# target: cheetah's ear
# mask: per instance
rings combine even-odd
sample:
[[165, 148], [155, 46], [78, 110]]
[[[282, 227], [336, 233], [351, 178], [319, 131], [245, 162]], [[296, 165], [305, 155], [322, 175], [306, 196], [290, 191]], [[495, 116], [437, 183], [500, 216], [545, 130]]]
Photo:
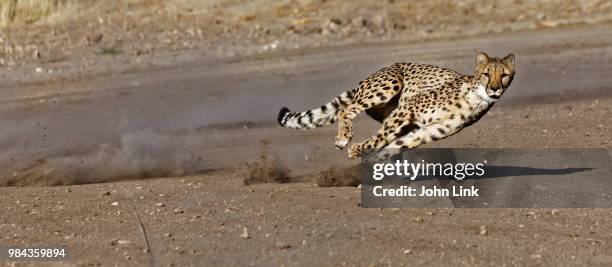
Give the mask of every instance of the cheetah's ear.
[[482, 67], [487, 64], [488, 64], [490, 60], [489, 56], [485, 53], [483, 52], [479, 52], [476, 57], [476, 64], [477, 68]]
[[514, 68], [515, 60], [515, 56], [511, 53], [502, 59], [502, 61], [508, 68], [512, 69]]

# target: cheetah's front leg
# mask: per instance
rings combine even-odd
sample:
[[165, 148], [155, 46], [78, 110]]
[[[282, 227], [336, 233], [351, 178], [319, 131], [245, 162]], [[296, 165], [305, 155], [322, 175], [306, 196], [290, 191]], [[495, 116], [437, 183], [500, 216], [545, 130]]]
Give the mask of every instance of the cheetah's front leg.
[[444, 125], [440, 123], [431, 124], [418, 129], [392, 141], [373, 157], [367, 161], [376, 162], [386, 160], [401, 149], [410, 149], [418, 147], [427, 143], [445, 138], [454, 134], [461, 129], [460, 127], [451, 125], [458, 125], [457, 120], [450, 120], [449, 124]]
[[418, 130], [410, 133], [394, 141], [382, 149], [373, 156], [367, 159], [368, 162], [380, 162], [386, 160], [392, 156], [398, 153], [400, 149], [408, 149], [415, 148], [422, 145], [426, 142], [425, 136], [427, 135], [427, 131], [423, 129]]
[[362, 142], [351, 145], [347, 151], [348, 158], [353, 159], [359, 158], [365, 153], [372, 150], [384, 147], [388, 144], [388, 140], [389, 136], [387, 132], [380, 131], [372, 137]]
[[360, 157], [366, 152], [369, 150], [374, 149], [385, 146], [387, 143], [380, 133], [377, 133], [376, 135], [369, 139], [363, 142], [352, 144], [347, 151], [348, 158], [353, 159], [359, 158]]

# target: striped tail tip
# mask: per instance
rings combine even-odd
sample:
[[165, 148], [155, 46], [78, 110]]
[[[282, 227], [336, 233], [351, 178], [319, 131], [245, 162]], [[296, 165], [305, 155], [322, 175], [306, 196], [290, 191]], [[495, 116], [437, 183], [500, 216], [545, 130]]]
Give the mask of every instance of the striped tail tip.
[[277, 119], [279, 125], [284, 126], [285, 124], [285, 120], [284, 122], [285, 117], [290, 111], [287, 107], [283, 107], [279, 112]]

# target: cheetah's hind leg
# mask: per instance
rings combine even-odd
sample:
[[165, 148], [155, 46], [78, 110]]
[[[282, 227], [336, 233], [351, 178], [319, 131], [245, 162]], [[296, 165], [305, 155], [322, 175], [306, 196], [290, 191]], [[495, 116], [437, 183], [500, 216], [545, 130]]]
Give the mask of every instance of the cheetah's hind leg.
[[342, 150], [352, 139], [352, 129], [353, 119], [360, 113], [370, 108], [389, 102], [402, 89], [402, 76], [394, 70], [389, 68], [385, 68], [375, 73], [365, 80], [361, 82], [354, 100], [338, 113], [338, 133], [335, 140], [335, 147]]
[[384, 121], [380, 129], [370, 138], [362, 142], [351, 145], [347, 152], [349, 158], [354, 159], [360, 157], [365, 154], [382, 148], [386, 146], [397, 138], [408, 134], [413, 131], [417, 130], [419, 127], [413, 119], [414, 115], [404, 107], [399, 107], [394, 110], [391, 113]]

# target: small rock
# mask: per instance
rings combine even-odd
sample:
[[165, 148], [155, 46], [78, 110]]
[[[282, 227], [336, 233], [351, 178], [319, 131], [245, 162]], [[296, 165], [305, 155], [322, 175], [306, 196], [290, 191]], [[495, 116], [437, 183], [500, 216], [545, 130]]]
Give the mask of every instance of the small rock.
[[332, 32], [336, 32], [340, 29], [341, 21], [341, 20], [333, 18], [326, 23], [327, 24], [326, 27]]
[[240, 236], [241, 238], [246, 239], [250, 238], [250, 236], [248, 232], [247, 227], [244, 227], [243, 230], [242, 234]]
[[101, 195], [106, 195], [104, 196], [108, 195], [111, 195], [111, 192], [107, 191], [104, 191], [104, 193], [103, 191]]
[[329, 34], [338, 32], [341, 28], [341, 20], [333, 18], [323, 22], [320, 26], [321, 32], [324, 35], [329, 35]]
[[164, 203], [160, 202], [156, 203], [155, 202], [155, 206], [159, 207], [163, 207], [166, 205]]
[[488, 234], [488, 230], [487, 230], [485, 225], [481, 225], [480, 228], [480, 230], [479, 235], [483, 235], [483, 236]]
[[556, 209], [553, 209], [551, 212], [552, 215], [558, 215], [559, 213], [560, 212]]
[[176, 208], [172, 211], [176, 214], [180, 214], [184, 213], [184, 210], [183, 210], [179, 208]]
[[532, 211], [531, 211], [527, 213], [527, 217], [534, 216], [536, 213]]
[[275, 244], [275, 247], [278, 249], [287, 249], [291, 247], [290, 245], [281, 241], [277, 241]]
[[406, 255], [413, 253], [412, 252], [412, 251], [408, 249], [407, 249], [402, 252]]
[[277, 40], [269, 44], [263, 46], [263, 49], [266, 50], [273, 50], [277, 49], [280, 42], [278, 41], [280, 40]]
[[377, 15], [372, 17], [372, 21], [371, 19], [373, 25], [378, 28], [384, 28], [385, 24], [385, 20], [383, 16], [379, 15]]
[[113, 202], [112, 201], [111, 206], [118, 206], [119, 204], [119, 202], [115, 202], [117, 201]]
[[354, 27], [361, 28], [365, 26], [366, 26], [367, 22], [365, 18], [361, 16], [359, 16], [357, 17], [352, 19], [351, 22], [351, 23]]

